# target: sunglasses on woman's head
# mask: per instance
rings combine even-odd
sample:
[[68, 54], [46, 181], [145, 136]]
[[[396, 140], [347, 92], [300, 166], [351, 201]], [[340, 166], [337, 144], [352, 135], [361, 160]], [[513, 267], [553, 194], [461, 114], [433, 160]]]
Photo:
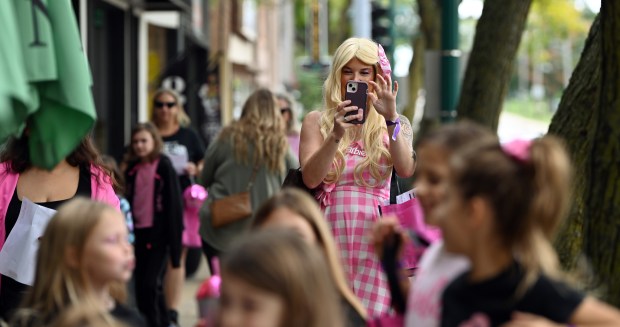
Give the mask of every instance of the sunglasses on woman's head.
[[155, 107], [159, 108], [163, 108], [165, 106], [169, 108], [171, 108], [175, 106], [176, 104], [176, 102], [167, 102], [155, 101]]

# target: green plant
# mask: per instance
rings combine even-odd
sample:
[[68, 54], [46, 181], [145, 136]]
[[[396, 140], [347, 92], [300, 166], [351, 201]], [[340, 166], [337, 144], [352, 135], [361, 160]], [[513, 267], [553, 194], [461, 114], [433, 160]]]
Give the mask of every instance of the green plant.
[[325, 77], [320, 71], [310, 70], [303, 68], [298, 68], [296, 73], [298, 80], [298, 89], [300, 93], [299, 102], [303, 105], [304, 111], [301, 116], [303, 117], [307, 113], [313, 110], [322, 109], [322, 88]]

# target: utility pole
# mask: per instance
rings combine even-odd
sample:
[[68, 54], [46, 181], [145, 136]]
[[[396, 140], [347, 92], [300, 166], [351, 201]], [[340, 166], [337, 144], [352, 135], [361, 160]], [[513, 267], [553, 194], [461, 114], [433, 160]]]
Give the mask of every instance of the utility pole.
[[388, 10], [391, 23], [389, 26], [389, 32], [390, 38], [392, 41], [392, 45], [388, 54], [387, 53], [388, 58], [392, 64], [392, 69], [394, 69], [395, 62], [394, 57], [395, 50], [396, 46], [396, 30], [394, 20], [395, 22], [396, 6], [396, 0], [390, 0]]
[[441, 123], [452, 122], [456, 119], [457, 113], [456, 109], [458, 102], [460, 86], [459, 73], [459, 63], [462, 51], [458, 49], [459, 45], [459, 21], [458, 10], [459, 0], [442, 0], [441, 19], [442, 19], [441, 38]]
[[307, 8], [309, 24], [306, 24], [306, 48], [310, 51], [308, 61], [302, 66], [308, 69], [315, 70], [321, 70], [326, 68], [329, 64], [323, 60], [327, 57], [328, 18], [327, 5], [327, 0], [307, 0]]
[[371, 4], [370, 0], [353, 0], [349, 12], [350, 16], [353, 26], [353, 36], [357, 37], [366, 38], [371, 38]]

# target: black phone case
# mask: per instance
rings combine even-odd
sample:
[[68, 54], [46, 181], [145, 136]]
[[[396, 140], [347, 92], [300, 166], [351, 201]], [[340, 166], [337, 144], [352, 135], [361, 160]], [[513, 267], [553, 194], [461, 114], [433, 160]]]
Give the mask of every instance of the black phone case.
[[[349, 81], [345, 87], [345, 100], [351, 100], [351, 104], [347, 106], [356, 106], [361, 109], [363, 109], [363, 119], [350, 121], [351, 124], [362, 124], [366, 121], [367, 103], [367, 97], [368, 83], [361, 81]], [[357, 87], [355, 91], [351, 91], [350, 87], [348, 85], [351, 83], [357, 83]], [[346, 114], [345, 116], [354, 115], [357, 113], [353, 111]]]

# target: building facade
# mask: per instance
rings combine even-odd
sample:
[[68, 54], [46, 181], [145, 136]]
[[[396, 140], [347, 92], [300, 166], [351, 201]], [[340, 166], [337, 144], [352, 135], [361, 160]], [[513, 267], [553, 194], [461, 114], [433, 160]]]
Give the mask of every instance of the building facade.
[[240, 115], [240, 108], [249, 94], [258, 87], [266, 87], [275, 91], [282, 91], [294, 83], [293, 64], [293, 0], [72, 0], [80, 30], [83, 46], [90, 64], [93, 77], [93, 93], [99, 119], [94, 132], [96, 142], [100, 149], [120, 160], [129, 140], [131, 127], [138, 122], [149, 121], [151, 110], [151, 94], [163, 86], [174, 89], [183, 95], [185, 109], [192, 119], [192, 125], [208, 144], [221, 127]]

